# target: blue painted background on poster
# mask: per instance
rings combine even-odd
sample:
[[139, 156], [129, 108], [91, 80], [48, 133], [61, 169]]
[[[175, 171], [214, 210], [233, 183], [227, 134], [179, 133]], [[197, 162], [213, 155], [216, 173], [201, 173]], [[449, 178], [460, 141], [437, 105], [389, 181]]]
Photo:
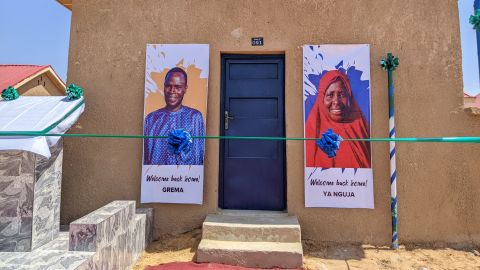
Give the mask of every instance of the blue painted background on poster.
[[[362, 112], [366, 119], [367, 123], [370, 123], [370, 111], [369, 107], [370, 99], [370, 84], [369, 80], [360, 80], [363, 72], [355, 67], [355, 65], [349, 66], [346, 70], [344, 67], [343, 61], [341, 61], [334, 67], [338, 70], [341, 71], [347, 75], [350, 81], [351, 86], [353, 95]], [[305, 92], [306, 97], [305, 104], [305, 117], [304, 121], [306, 121], [318, 95], [318, 91], [317, 93], [313, 95]], [[323, 70], [321, 74], [307, 74], [306, 78], [307, 77], [310, 82], [318, 88], [319, 81], [328, 70]], [[324, 57], [320, 54], [319, 54], [322, 59]]]

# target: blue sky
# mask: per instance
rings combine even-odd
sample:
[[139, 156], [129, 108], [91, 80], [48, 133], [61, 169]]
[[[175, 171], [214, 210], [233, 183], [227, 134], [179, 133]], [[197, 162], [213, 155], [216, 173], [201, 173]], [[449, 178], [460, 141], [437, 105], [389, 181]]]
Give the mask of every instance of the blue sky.
[[[67, 71], [71, 12], [53, 0], [1, 0], [0, 17], [0, 64], [32, 64], [45, 65], [50, 64], [64, 81], [66, 81]], [[473, 12], [473, 0], [458, 0], [459, 7], [462, 49], [463, 76], [465, 92], [472, 95], [480, 94], [480, 83], [475, 31], [469, 23], [468, 18]]]
[[0, 0], [0, 64], [24, 64], [51, 65], [61, 78], [66, 82], [67, 70], [71, 12], [54, 0]]

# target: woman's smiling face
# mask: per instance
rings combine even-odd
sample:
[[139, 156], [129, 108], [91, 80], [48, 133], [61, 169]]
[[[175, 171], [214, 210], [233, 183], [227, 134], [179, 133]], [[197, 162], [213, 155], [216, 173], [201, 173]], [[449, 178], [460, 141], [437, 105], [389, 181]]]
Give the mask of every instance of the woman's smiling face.
[[341, 80], [337, 80], [329, 85], [325, 93], [324, 100], [323, 98], [324, 105], [327, 111], [330, 118], [331, 119], [336, 122], [343, 122], [349, 112], [350, 104], [350, 98], [345, 88], [344, 84]]

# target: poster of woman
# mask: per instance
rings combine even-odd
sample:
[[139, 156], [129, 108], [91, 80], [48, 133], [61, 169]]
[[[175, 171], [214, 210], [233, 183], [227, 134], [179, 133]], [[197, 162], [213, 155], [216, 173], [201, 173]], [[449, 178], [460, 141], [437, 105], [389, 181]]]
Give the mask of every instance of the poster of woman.
[[[304, 59], [304, 117], [305, 125], [304, 134], [306, 138], [321, 138], [322, 134], [330, 128], [344, 139], [355, 138], [370, 138], [370, 72], [369, 45], [307, 45], [303, 47]], [[343, 141], [335, 157], [329, 158], [318, 146], [315, 140], [305, 140], [305, 201], [306, 207], [334, 207], [357, 208], [373, 208], [373, 180], [370, 143], [362, 141]]]
[[[209, 46], [202, 44], [148, 44], [146, 51], [145, 93], [144, 118], [144, 136], [168, 136], [171, 131], [180, 129], [188, 132], [192, 137], [205, 136], [205, 127], [209, 63]], [[205, 144], [204, 139], [193, 139], [191, 146], [188, 150], [175, 153], [169, 145], [167, 139], [155, 138], [145, 138], [143, 146], [142, 186], [142, 202], [186, 203], [201, 204], [203, 191], [203, 169]]]

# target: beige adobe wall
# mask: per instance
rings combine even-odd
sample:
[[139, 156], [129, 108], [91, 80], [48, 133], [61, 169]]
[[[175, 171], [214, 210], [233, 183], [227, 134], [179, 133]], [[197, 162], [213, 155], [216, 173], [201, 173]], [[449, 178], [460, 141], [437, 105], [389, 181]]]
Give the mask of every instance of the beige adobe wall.
[[20, 95], [33, 96], [58, 96], [65, 95], [65, 89], [59, 89], [58, 87], [52, 80], [47, 73], [43, 73], [31, 79], [27, 82], [22, 85], [17, 89]]
[[[401, 67], [395, 72], [397, 136], [480, 136], [480, 120], [462, 112], [463, 99], [457, 0], [393, 0], [293, 0], [289, 1], [273, 0], [153, 0], [97, 1], [75, 0], [73, 4], [68, 81], [85, 87], [86, 111], [72, 132], [81, 133], [103, 133], [142, 134], [145, 53], [146, 43], [207, 43], [211, 45], [207, 130], [210, 135], [219, 134], [220, 52], [285, 51], [286, 67], [286, 136], [299, 137], [303, 136], [302, 95], [302, 44], [367, 43], [371, 45], [372, 137], [388, 137], [387, 76], [378, 66], [379, 58], [391, 50], [400, 57]], [[397, 147], [400, 240], [404, 242], [480, 242], [480, 165], [480, 146], [463, 144], [413, 143], [399, 143]], [[124, 199], [139, 199], [142, 145], [141, 140], [99, 139], [66, 139], [62, 201], [62, 223], [69, 222], [113, 200]], [[375, 244], [388, 244], [390, 240], [390, 209], [389, 152], [387, 143], [373, 143], [373, 163], [375, 186], [375, 209], [304, 209], [303, 143], [290, 141], [287, 145], [288, 212], [299, 217], [304, 238], [328, 241], [364, 242]], [[218, 141], [208, 141], [206, 147], [204, 202], [203, 206], [160, 204], [150, 204], [156, 209], [155, 234], [178, 233], [200, 226], [205, 214], [216, 212], [218, 192]], [[265, 37], [265, 47], [250, 47], [250, 37]]]

